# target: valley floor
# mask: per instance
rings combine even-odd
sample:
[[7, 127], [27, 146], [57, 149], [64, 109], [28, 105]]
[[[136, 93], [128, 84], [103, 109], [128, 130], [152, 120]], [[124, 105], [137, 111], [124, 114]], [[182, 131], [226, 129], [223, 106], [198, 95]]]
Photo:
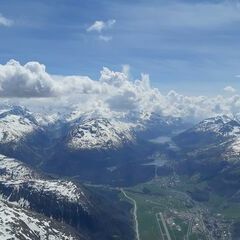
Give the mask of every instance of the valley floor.
[[[204, 182], [197, 186], [195, 182], [186, 178], [175, 176], [175, 179], [171, 177], [160, 177], [148, 182], [133, 187], [122, 189], [122, 197], [131, 202], [134, 206], [133, 211], [136, 229], [136, 239], [141, 240], [200, 240], [216, 240], [214, 239], [228, 240], [232, 239], [231, 226], [235, 222], [240, 218], [240, 211], [237, 211], [240, 206], [234, 206], [217, 196], [213, 194], [208, 201], [204, 202], [196, 201], [190, 196], [189, 191], [193, 191], [194, 187], [203, 188], [204, 186]], [[232, 212], [233, 207], [237, 210]]]

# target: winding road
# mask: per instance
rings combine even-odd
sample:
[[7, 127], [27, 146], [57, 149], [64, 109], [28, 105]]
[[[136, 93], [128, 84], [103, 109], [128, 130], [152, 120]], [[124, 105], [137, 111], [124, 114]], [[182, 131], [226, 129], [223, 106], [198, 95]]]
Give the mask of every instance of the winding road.
[[126, 198], [132, 202], [134, 206], [133, 213], [134, 218], [135, 226], [136, 240], [140, 240], [139, 229], [138, 225], [137, 210], [137, 204], [135, 200], [129, 196], [127, 194], [124, 190], [124, 189], [121, 188], [121, 191]]

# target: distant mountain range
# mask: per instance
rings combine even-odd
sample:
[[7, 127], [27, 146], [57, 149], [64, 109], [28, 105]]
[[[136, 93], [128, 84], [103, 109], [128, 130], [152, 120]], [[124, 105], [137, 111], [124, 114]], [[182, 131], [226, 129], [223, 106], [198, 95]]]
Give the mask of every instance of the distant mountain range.
[[8, 156], [16, 158], [51, 173], [69, 176], [79, 176], [80, 179], [98, 183], [125, 184], [129, 175], [133, 175], [129, 181], [133, 183], [140, 180], [144, 181], [151, 178], [152, 174], [150, 169], [143, 174], [142, 162], [146, 162], [147, 157], [155, 147], [149, 140], [162, 134], [171, 134], [176, 131], [182, 130], [186, 125], [181, 119], [166, 117], [157, 114], [149, 113], [131, 113], [126, 116], [107, 116], [97, 112], [82, 113], [77, 111], [69, 114], [57, 114], [49, 115], [29, 112], [26, 108], [18, 106], [7, 107], [1, 109], [0, 122], [0, 152]]
[[[10, 106], [10, 107], [0, 109], [0, 145], [15, 144], [15, 149], [18, 144], [23, 143], [28, 141], [32, 141], [31, 144], [38, 140], [39, 144], [43, 142], [42, 138], [45, 138], [44, 141], [58, 137], [60, 141], [64, 139], [66, 146], [74, 150], [105, 149], [119, 149], [130, 143], [135, 144], [137, 138], [148, 139], [158, 136], [162, 133], [169, 134], [179, 129], [185, 128], [186, 124], [181, 119], [177, 118], [164, 117], [160, 115], [152, 113], [132, 113], [123, 117], [115, 116], [101, 116], [101, 114], [93, 112], [85, 113], [77, 113], [66, 115], [61, 115], [55, 114], [46, 116], [45, 114], [32, 113], [25, 108], [20, 106]], [[36, 141], [35, 136], [39, 137]]]

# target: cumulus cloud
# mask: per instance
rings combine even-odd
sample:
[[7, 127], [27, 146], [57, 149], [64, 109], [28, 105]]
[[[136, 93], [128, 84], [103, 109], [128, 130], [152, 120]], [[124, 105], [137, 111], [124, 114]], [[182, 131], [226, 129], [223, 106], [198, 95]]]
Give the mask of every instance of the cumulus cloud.
[[98, 93], [104, 89], [100, 88], [98, 84], [89, 78], [82, 76], [58, 76], [47, 74], [45, 65], [41, 64], [37, 62], [29, 62], [24, 65], [22, 65], [18, 62], [14, 60], [11, 60], [4, 65], [0, 65], [0, 97], [6, 97], [31, 98], [38, 97], [53, 97], [67, 95], [74, 92], [74, 93], [87, 94], [91, 92]]
[[53, 82], [50, 75], [45, 72], [45, 66], [36, 62], [29, 62], [23, 66], [18, 62], [14, 60], [10, 60], [6, 65], [0, 65], [0, 96], [3, 97], [46, 97], [54, 94], [53, 86]]
[[104, 30], [106, 30], [112, 28], [113, 26], [116, 22], [115, 18], [110, 20], [103, 22], [105, 21], [96, 21], [89, 27], [87, 29], [88, 32], [96, 31], [96, 32], [100, 33]]
[[[43, 106], [51, 106], [54, 110], [59, 109], [78, 108], [82, 111], [97, 111], [104, 115], [111, 116], [115, 114], [121, 116], [134, 112], [142, 113], [143, 112], [153, 112], [168, 116], [180, 117], [190, 120], [199, 120], [204, 118], [221, 114], [233, 115], [239, 113], [240, 105], [240, 95], [235, 94], [227, 95], [218, 95], [213, 97], [199, 96], [188, 96], [180, 94], [173, 90], [166, 94], [162, 94], [159, 89], [151, 87], [149, 75], [143, 73], [140, 78], [135, 80], [129, 78], [129, 73], [130, 69], [128, 65], [124, 65], [122, 72], [116, 72], [104, 67], [101, 72], [99, 80], [93, 80], [85, 76], [67, 76], [53, 75], [48, 73], [45, 66], [37, 62], [29, 62], [23, 65], [13, 59], [4, 65], [0, 65], [0, 96], [3, 100], [14, 101], [18, 101], [26, 105]], [[227, 91], [234, 92], [228, 85]]]
[[1, 14], [0, 15], [0, 26], [2, 26], [9, 27], [13, 25], [13, 21], [5, 17]]
[[231, 93], [235, 93], [236, 91], [236, 89], [231, 86], [226, 86], [224, 89], [225, 92]]
[[218, 95], [213, 97], [201, 96], [187, 96], [180, 94], [173, 90], [164, 96], [158, 88], [151, 88], [149, 76], [143, 73], [139, 80], [132, 81], [122, 72], [114, 72], [106, 68], [105, 67], [101, 73], [100, 82], [105, 83], [115, 88], [109, 92], [109, 94], [105, 102], [109, 105], [109, 108], [115, 111], [120, 111], [124, 112], [129, 111], [137, 111], [141, 112], [143, 111], [160, 113], [166, 116], [170, 116], [181, 117], [190, 120], [199, 120], [204, 118], [223, 114], [232, 115], [239, 113], [240, 101], [240, 95], [226, 96]]

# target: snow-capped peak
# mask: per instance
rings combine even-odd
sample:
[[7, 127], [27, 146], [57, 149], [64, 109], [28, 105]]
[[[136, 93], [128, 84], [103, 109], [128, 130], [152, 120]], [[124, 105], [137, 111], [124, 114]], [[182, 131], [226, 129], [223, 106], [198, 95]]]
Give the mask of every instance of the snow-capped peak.
[[129, 143], [134, 141], [134, 137], [132, 133], [132, 126], [130, 123], [126, 123], [115, 120], [110, 121], [109, 119], [101, 118], [94, 119], [90, 118], [91, 119], [85, 119], [74, 125], [68, 137], [67, 145], [71, 148], [76, 150], [83, 149], [115, 149], [124, 146], [124, 144]]
[[231, 158], [240, 155], [240, 123], [238, 119], [223, 115], [224, 116], [218, 116], [206, 119], [202, 121], [193, 127], [183, 133], [185, 139], [191, 139], [194, 135], [200, 145], [206, 143], [206, 147], [208, 148], [212, 146], [219, 147], [222, 154], [226, 159], [233, 159]]
[[0, 114], [0, 143], [4, 144], [9, 143], [15, 143], [22, 139], [23, 139], [28, 135], [39, 129], [39, 127], [36, 120], [30, 112], [26, 109], [22, 107], [16, 106], [14, 106], [9, 108], [3, 109], [1, 109]]
[[225, 116], [219, 116], [211, 118], [204, 120], [194, 127], [194, 130], [200, 132], [212, 132], [218, 135], [225, 136], [230, 136], [234, 137], [235, 136], [239, 136], [240, 132], [240, 123], [236, 120], [227, 116], [223, 115]]

